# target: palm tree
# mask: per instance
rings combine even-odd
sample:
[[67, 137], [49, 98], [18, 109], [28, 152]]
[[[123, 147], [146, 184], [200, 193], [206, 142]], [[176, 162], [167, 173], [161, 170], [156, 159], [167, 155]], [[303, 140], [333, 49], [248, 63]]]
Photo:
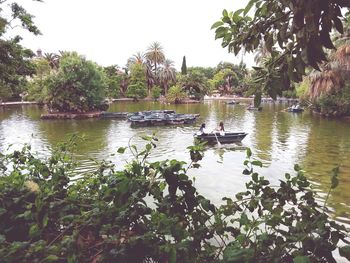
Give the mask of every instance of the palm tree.
[[151, 91], [156, 82], [156, 79], [154, 74], [152, 70], [152, 66], [150, 61], [147, 61], [146, 64], [146, 77], [148, 90], [148, 94], [149, 98], [151, 95]]
[[128, 71], [130, 71], [133, 65], [136, 64], [140, 64], [144, 66], [146, 70], [146, 76], [148, 91], [148, 96], [150, 96], [152, 87], [154, 86], [155, 82], [155, 77], [152, 70], [152, 66], [150, 61], [146, 59], [146, 55], [141, 52], [137, 52], [137, 53], [132, 56], [132, 57], [128, 59], [127, 64]]
[[146, 63], [146, 59], [145, 55], [141, 52], [137, 52], [137, 53], [133, 55], [133, 56], [129, 58], [127, 62], [127, 66], [129, 70], [131, 69], [132, 65], [137, 64], [144, 64]]
[[153, 64], [154, 68], [154, 74], [157, 78], [158, 77], [157, 72], [157, 65], [162, 63], [165, 61], [165, 57], [162, 46], [161, 46], [159, 42], [153, 42], [148, 48], [146, 54], [146, 58]]
[[165, 59], [163, 66], [160, 70], [159, 77], [159, 79], [163, 86], [164, 91], [164, 95], [167, 95], [167, 93], [170, 81], [171, 82], [175, 82], [176, 80], [176, 71], [174, 67], [174, 62], [168, 59]]
[[59, 65], [59, 59], [60, 59], [59, 55], [58, 55], [54, 53], [46, 53], [45, 52], [44, 57], [47, 61], [51, 69], [58, 69]]

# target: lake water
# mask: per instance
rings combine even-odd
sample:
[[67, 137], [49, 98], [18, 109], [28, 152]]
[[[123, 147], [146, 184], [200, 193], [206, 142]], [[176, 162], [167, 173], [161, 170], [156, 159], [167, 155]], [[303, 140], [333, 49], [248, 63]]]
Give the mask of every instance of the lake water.
[[176, 105], [164, 105], [153, 102], [119, 102], [111, 105], [109, 111], [116, 112], [126, 111], [131, 112], [156, 109], [172, 109], [179, 113], [199, 113], [200, 117], [195, 125], [132, 128], [126, 120], [109, 119], [67, 120], [40, 120], [40, 115], [45, 111], [37, 106], [14, 106], [0, 108], [0, 151], [7, 151], [10, 144], [12, 149], [19, 148], [25, 143], [30, 143], [33, 149], [41, 156], [48, 155], [52, 146], [67, 139], [72, 132], [85, 136], [86, 140], [78, 146], [76, 155], [81, 164], [77, 173], [92, 170], [95, 164], [91, 159], [106, 159], [114, 161], [121, 169], [131, 157], [130, 152], [123, 155], [117, 154], [117, 148], [127, 146], [129, 142], [141, 148], [144, 143], [139, 136], [155, 132], [159, 141], [151, 156], [152, 160], [175, 159], [190, 162], [187, 146], [193, 145], [193, 135], [198, 129], [201, 123], [205, 123], [208, 129], [214, 129], [220, 121], [224, 122], [226, 130], [248, 132], [247, 137], [239, 144], [207, 147], [200, 169], [190, 171], [191, 176], [196, 178], [195, 184], [199, 192], [216, 203], [220, 203], [223, 196], [231, 197], [244, 188], [247, 177], [241, 174], [244, 168], [243, 163], [246, 157], [246, 147], [251, 147], [253, 154], [253, 158], [262, 161], [265, 166], [258, 172], [273, 182], [278, 183], [278, 179], [283, 178], [285, 172], [293, 173], [294, 164], [299, 164], [306, 172], [306, 176], [313, 182], [313, 186], [320, 192], [320, 199], [325, 198], [330, 185], [330, 172], [335, 166], [340, 165], [340, 184], [336, 190], [332, 192], [328, 204], [337, 220], [350, 224], [350, 120], [341, 120], [325, 119], [306, 111], [300, 114], [284, 112], [285, 104], [264, 104], [261, 112], [246, 111], [246, 105], [228, 105], [220, 101], [207, 101], [200, 104]]

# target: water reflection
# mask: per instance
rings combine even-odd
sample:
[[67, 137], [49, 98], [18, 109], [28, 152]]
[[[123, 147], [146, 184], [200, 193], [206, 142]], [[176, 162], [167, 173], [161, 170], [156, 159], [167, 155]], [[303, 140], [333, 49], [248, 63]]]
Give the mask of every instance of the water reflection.
[[306, 153], [303, 159], [301, 160], [304, 167], [306, 168], [310, 175], [310, 179], [315, 182], [318, 189], [324, 192], [328, 191], [330, 184], [330, 175], [333, 168], [338, 165], [340, 166], [340, 184], [332, 193], [329, 200], [329, 204], [334, 208], [336, 216], [344, 220], [348, 221], [350, 217], [349, 202], [350, 204], [350, 194], [349, 190], [350, 180], [350, 164], [349, 160], [350, 156], [349, 123], [348, 121], [339, 122], [335, 120], [329, 120], [321, 118], [317, 116], [313, 116], [311, 120], [310, 131], [306, 148]]
[[250, 147], [253, 152], [253, 157], [263, 162], [265, 167], [258, 171], [271, 181], [276, 182], [287, 172], [293, 172], [293, 167], [295, 163], [301, 164], [314, 184], [321, 192], [320, 199], [324, 199], [329, 186], [329, 173], [333, 167], [340, 164], [340, 185], [330, 196], [330, 205], [338, 219], [350, 222], [350, 192], [347, 190], [350, 186], [350, 121], [344, 121], [323, 119], [306, 112], [299, 114], [288, 113], [283, 111], [286, 105], [276, 104], [269, 104], [263, 105], [263, 112], [251, 112], [246, 110], [245, 105], [228, 105], [219, 101], [211, 101], [200, 104], [178, 105], [168, 105], [151, 102], [141, 102], [137, 103], [123, 102], [114, 103], [109, 110], [116, 112], [122, 111], [133, 112], [141, 110], [164, 109], [173, 109], [180, 113], [199, 113], [200, 117], [196, 124], [176, 127], [150, 127], [134, 128], [125, 120], [47, 120], [43, 121], [39, 118], [43, 110], [35, 106], [20, 106], [0, 108], [0, 150], [5, 151], [9, 144], [13, 144], [12, 148], [18, 148], [25, 143], [31, 143], [34, 150], [45, 156], [50, 152], [50, 148], [57, 143], [66, 140], [70, 133], [84, 134], [86, 139], [77, 150], [77, 157], [82, 163], [78, 172], [86, 171], [94, 168], [96, 164], [90, 158], [109, 159], [118, 165], [121, 169], [132, 157], [129, 152], [124, 155], [116, 154], [118, 148], [126, 146], [130, 143], [140, 147], [145, 144], [139, 136], [155, 133], [159, 140], [157, 147], [151, 156], [152, 160], [177, 159], [190, 162], [187, 146], [193, 144], [193, 134], [197, 131], [200, 124], [204, 122], [209, 129], [214, 129], [220, 121], [224, 121], [226, 130], [247, 132], [248, 134], [241, 144], [224, 145], [220, 149], [216, 146], [207, 148], [200, 169], [191, 171], [190, 175], [196, 179], [195, 183], [201, 193], [205, 195], [216, 203], [220, 203], [223, 196], [231, 196], [244, 188], [245, 183], [249, 178], [242, 175], [243, 163], [246, 157], [245, 152], [246, 147]]

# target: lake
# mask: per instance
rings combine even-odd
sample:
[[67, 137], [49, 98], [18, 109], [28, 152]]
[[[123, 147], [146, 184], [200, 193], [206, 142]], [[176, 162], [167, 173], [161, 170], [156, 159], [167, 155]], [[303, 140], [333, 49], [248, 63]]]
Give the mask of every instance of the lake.
[[140, 147], [144, 144], [141, 135], [156, 133], [159, 141], [151, 156], [151, 160], [176, 159], [190, 162], [187, 146], [194, 144], [193, 135], [198, 129], [201, 123], [205, 123], [209, 130], [216, 128], [220, 121], [224, 122], [226, 130], [248, 132], [247, 137], [239, 144], [207, 147], [200, 168], [189, 172], [195, 179], [195, 184], [201, 194], [218, 204], [224, 196], [231, 197], [243, 189], [248, 178], [242, 174], [244, 167], [243, 163], [246, 158], [246, 147], [250, 147], [253, 153], [253, 158], [263, 162], [264, 167], [257, 170], [269, 180], [278, 183], [279, 178], [284, 178], [284, 172], [293, 173], [294, 163], [302, 166], [313, 186], [320, 194], [320, 200], [324, 199], [330, 186], [330, 172], [335, 166], [340, 165], [340, 183], [337, 189], [331, 193], [328, 204], [336, 220], [350, 224], [350, 121], [323, 118], [308, 111], [301, 113], [291, 113], [282, 111], [289, 105], [283, 104], [263, 104], [263, 110], [259, 112], [246, 110], [246, 105], [228, 105], [222, 101], [206, 101], [200, 104], [174, 105], [166, 105], [153, 102], [118, 102], [110, 105], [109, 112], [131, 112], [156, 109], [172, 109], [179, 113], [199, 113], [200, 116], [195, 125], [148, 127], [133, 128], [127, 120], [109, 119], [66, 120], [41, 120], [40, 115], [46, 111], [34, 105], [12, 106], [0, 108], [0, 150], [7, 152], [10, 144], [10, 149], [18, 149], [25, 143], [31, 144], [33, 150], [40, 156], [47, 156], [54, 145], [65, 140], [73, 133], [85, 136], [85, 141], [79, 145], [75, 156], [81, 163], [76, 173], [92, 170], [95, 166], [93, 159], [107, 159], [113, 161], [121, 169], [131, 157], [130, 152], [123, 155], [117, 154], [117, 148], [126, 146], [130, 143]]

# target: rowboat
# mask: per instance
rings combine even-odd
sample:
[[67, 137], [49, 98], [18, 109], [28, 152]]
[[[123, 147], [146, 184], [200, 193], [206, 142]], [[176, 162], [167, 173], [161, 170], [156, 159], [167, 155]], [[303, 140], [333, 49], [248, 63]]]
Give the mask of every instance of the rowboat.
[[231, 105], [235, 105], [241, 103], [238, 101], [233, 100], [233, 101], [226, 102], [226, 104]]
[[262, 109], [261, 105], [260, 107], [249, 106], [248, 108], [247, 106], [247, 110], [254, 111], [261, 111]]
[[176, 111], [170, 110], [156, 110], [152, 111], [145, 111], [133, 113], [128, 116], [128, 120], [132, 126], [153, 126], [170, 125], [191, 124], [195, 123], [199, 115], [200, 114], [178, 114], [174, 112]]
[[224, 134], [220, 134], [219, 132], [217, 133], [213, 133], [203, 134], [205, 133], [199, 134], [195, 134], [194, 137], [199, 140], [208, 142], [208, 144], [214, 144], [218, 142], [218, 141], [221, 143], [227, 143], [240, 142], [246, 137], [247, 133], [241, 132], [225, 132]]
[[299, 113], [304, 111], [304, 109], [302, 108], [293, 108], [291, 107], [286, 109], [288, 110], [286, 111], [290, 112]]

